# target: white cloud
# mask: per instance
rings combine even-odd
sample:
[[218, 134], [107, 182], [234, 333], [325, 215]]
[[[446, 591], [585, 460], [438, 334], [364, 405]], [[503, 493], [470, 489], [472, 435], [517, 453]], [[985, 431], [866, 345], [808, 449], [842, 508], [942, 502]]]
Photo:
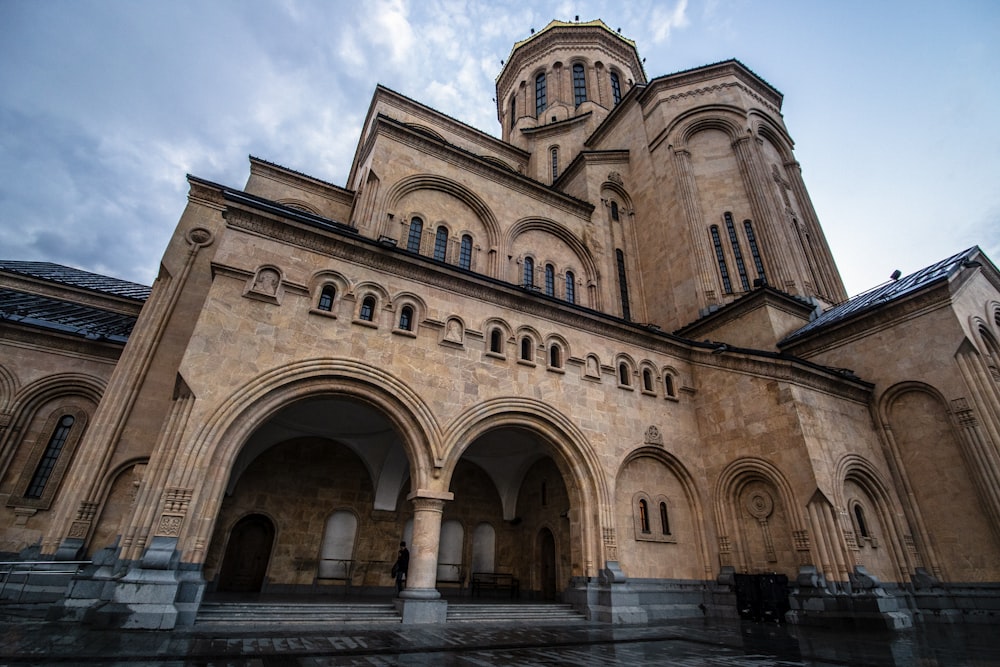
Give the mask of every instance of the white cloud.
[[687, 27], [689, 22], [686, 16], [687, 0], [678, 0], [677, 4], [670, 10], [658, 5], [653, 8], [652, 12], [651, 21], [653, 32], [653, 39], [654, 43], [661, 43], [667, 41], [674, 29]]

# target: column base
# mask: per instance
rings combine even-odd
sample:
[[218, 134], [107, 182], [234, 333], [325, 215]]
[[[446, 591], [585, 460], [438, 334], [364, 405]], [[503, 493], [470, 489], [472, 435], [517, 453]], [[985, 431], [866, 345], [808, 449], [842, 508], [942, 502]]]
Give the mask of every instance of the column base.
[[438, 599], [407, 597], [396, 598], [395, 604], [397, 611], [402, 615], [402, 624], [444, 624], [447, 620], [447, 610], [448, 604], [446, 600], [441, 600], [438, 593]]

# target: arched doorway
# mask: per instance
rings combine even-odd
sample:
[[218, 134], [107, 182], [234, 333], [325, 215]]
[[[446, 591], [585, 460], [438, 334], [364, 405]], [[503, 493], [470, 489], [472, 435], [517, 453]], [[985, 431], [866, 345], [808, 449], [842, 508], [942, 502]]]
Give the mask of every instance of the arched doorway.
[[275, 533], [274, 526], [270, 519], [260, 514], [251, 514], [238, 521], [231, 532], [219, 577], [219, 590], [230, 592], [261, 592], [269, 561]]
[[556, 574], [556, 555], [555, 540], [551, 531], [547, 528], [542, 528], [538, 535], [538, 556], [540, 587], [540, 597], [544, 600], [555, 600], [557, 595]]

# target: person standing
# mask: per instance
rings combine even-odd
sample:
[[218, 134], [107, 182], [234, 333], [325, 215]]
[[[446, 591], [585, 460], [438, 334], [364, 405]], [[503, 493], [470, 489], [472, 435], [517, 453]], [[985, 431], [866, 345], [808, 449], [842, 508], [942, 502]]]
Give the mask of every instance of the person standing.
[[395, 576], [397, 596], [401, 593], [405, 585], [406, 575], [408, 570], [409, 558], [409, 553], [405, 541], [401, 541], [397, 559], [392, 569], [393, 576]]

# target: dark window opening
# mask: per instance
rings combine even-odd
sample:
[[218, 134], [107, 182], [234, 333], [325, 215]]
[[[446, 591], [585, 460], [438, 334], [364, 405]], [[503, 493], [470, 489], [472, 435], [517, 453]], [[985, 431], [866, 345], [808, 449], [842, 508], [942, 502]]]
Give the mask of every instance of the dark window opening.
[[616, 249], [617, 268], [623, 319], [630, 321], [631, 320], [627, 282], [624, 255], [621, 249]]
[[59, 456], [75, 421], [74, 417], [70, 415], [64, 415], [59, 421], [48, 442], [45, 450], [28, 486], [25, 497], [35, 499], [41, 498], [45, 487], [54, 469]]
[[620, 221], [619, 207], [616, 201], [612, 201], [610, 209], [611, 209], [611, 217], [613, 221]]
[[724, 215], [725, 222], [730, 241], [733, 251], [735, 260], [743, 291], [749, 291], [750, 287], [744, 262], [740, 246], [737, 237], [731, 213], [727, 212]]
[[335, 295], [335, 287], [328, 285], [322, 288], [318, 305], [318, 310], [331, 311]]
[[375, 297], [369, 296], [364, 298], [360, 309], [359, 318], [365, 321], [372, 321], [376, 304]]
[[640, 499], [638, 503], [640, 526], [641, 533], [647, 534], [651, 532], [648, 511], [648, 502], [644, 499]]
[[552, 180], [554, 181], [558, 179], [559, 172], [558, 159], [558, 148], [553, 147], [550, 152], [551, 160]]
[[869, 538], [870, 536], [865, 518], [863, 508], [858, 504], [854, 504], [854, 512], [857, 523], [858, 530], [862, 538]]
[[514, 128], [516, 121], [516, 95], [511, 97], [510, 116], [509, 125], [512, 130]]
[[619, 383], [624, 386], [630, 386], [630, 375], [628, 365], [624, 362], [619, 363]]
[[748, 241], [753, 261], [759, 278], [766, 279], [765, 273], [758, 245], [753, 230], [751, 220], [745, 220], [743, 224]]
[[472, 239], [471, 235], [463, 235], [461, 241], [459, 261], [459, 266], [464, 269], [468, 270], [471, 269]]
[[422, 232], [422, 219], [418, 217], [414, 217], [411, 221], [409, 231], [407, 243], [407, 251], [415, 253], [419, 253], [420, 249]]
[[551, 367], [556, 368], [561, 368], [561, 351], [558, 345], [552, 344], [550, 347], [550, 357], [549, 361]]
[[405, 306], [401, 309], [399, 323], [399, 329], [407, 331], [412, 331], [413, 308], [409, 306]]
[[665, 392], [667, 396], [674, 397], [674, 384], [672, 376], [668, 374], [664, 374], [664, 382]]
[[549, 264], [546, 264], [545, 269], [545, 294], [549, 296], [554, 296], [554, 285], [555, 273], [553, 265]]
[[532, 361], [533, 356], [532, 353], [532, 340], [526, 336], [521, 339], [521, 359], [527, 361]]
[[653, 385], [652, 374], [650, 370], [644, 369], [642, 374], [643, 380], [643, 387], [645, 391], [649, 392], [653, 392]]
[[534, 287], [534, 263], [532, 257], [525, 257], [523, 265], [523, 285], [526, 287]]
[[571, 271], [567, 271], [565, 279], [565, 300], [570, 303], [575, 303], [575, 274]]
[[490, 351], [494, 353], [501, 353], [501, 333], [499, 328], [495, 328], [491, 331], [490, 342]]
[[578, 106], [587, 100], [587, 96], [585, 74], [584, 66], [579, 63], [572, 65], [575, 105]]
[[536, 118], [540, 118], [547, 105], [546, 75], [544, 73], [537, 76], [535, 82], [535, 88]]
[[619, 77], [617, 73], [611, 71], [610, 78], [614, 106], [621, 102], [621, 89]]
[[663, 535], [670, 535], [670, 529], [666, 502], [660, 502], [659, 507], [660, 512], [661, 530]]
[[444, 226], [439, 226], [436, 232], [434, 251], [434, 259], [438, 261], [445, 261], [447, 248], [448, 232]]
[[717, 225], [711, 225], [710, 232], [722, 280], [725, 294], [732, 293], [732, 287], [726, 263], [723, 252], [719, 231]]

